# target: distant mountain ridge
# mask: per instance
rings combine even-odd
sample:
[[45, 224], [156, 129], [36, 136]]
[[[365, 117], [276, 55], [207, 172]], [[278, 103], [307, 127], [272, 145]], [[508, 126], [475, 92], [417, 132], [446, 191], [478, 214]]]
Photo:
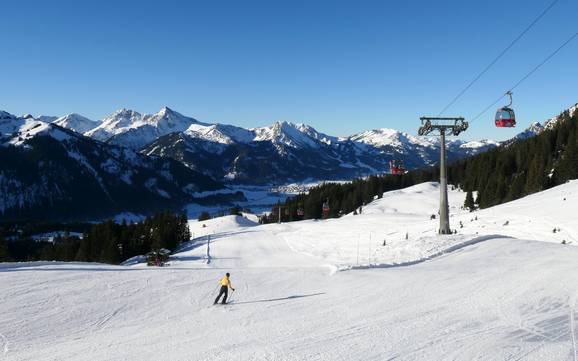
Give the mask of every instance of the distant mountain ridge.
[[[270, 126], [248, 129], [230, 125], [204, 123], [166, 107], [157, 113], [144, 115], [132, 110], [122, 109], [100, 121], [94, 121], [75, 113], [60, 118], [45, 116], [35, 118], [29, 114], [19, 117], [0, 110], [0, 210], [0, 219], [63, 219], [70, 217], [77, 219], [94, 219], [122, 212], [149, 213], [156, 209], [179, 208], [188, 203], [230, 204], [244, 197], [225, 188], [225, 184], [267, 185], [307, 181], [348, 180], [362, 176], [387, 173], [389, 160], [402, 160], [409, 170], [437, 164], [439, 155], [439, 140], [435, 137], [419, 137], [391, 129], [373, 129], [347, 137], [337, 137], [324, 134], [307, 125], [279, 121]], [[448, 143], [448, 157], [451, 161], [478, 154], [503, 144], [491, 140], [469, 141], [451, 139]], [[578, 104], [542, 124], [534, 123], [507, 144], [539, 134], [575, 114]]]
[[[347, 137], [337, 137], [321, 133], [309, 125], [282, 121], [276, 122], [270, 126], [247, 129], [233, 125], [204, 123], [165, 107], [155, 114], [142, 114], [133, 110], [122, 109], [105, 118], [96, 126], [82, 133], [88, 137], [111, 144], [124, 146], [146, 154], [176, 159], [190, 168], [220, 180], [239, 183], [261, 184], [295, 182], [307, 180], [340, 180], [387, 172], [389, 161], [393, 159], [403, 161], [409, 170], [435, 164], [438, 160], [439, 144], [436, 138], [417, 137], [391, 129], [381, 129], [371, 130]], [[489, 140], [470, 142], [455, 139], [449, 141], [448, 154], [450, 160], [455, 160], [491, 149], [500, 143]], [[60, 122], [63, 126], [71, 128], [68, 123]]]
[[[403, 162], [407, 169], [416, 169], [436, 164], [439, 159], [439, 139], [435, 137], [419, 137], [388, 128], [369, 130], [346, 137], [337, 137], [321, 133], [309, 125], [278, 121], [270, 126], [247, 129], [233, 125], [204, 123], [164, 106], [159, 112], [152, 114], [142, 114], [133, 110], [121, 109], [100, 121], [93, 121], [76, 114], [56, 119], [54, 124], [82, 133], [87, 137], [110, 144], [123, 146], [147, 155], [172, 158], [192, 169], [221, 181], [249, 184], [264, 184], [324, 180], [345, 180], [357, 177], [388, 172], [388, 164], [391, 159]], [[452, 161], [481, 153], [498, 146], [503, 143], [490, 140], [468, 141], [451, 138], [448, 142], [448, 159]], [[543, 125], [536, 123], [516, 136], [513, 140], [531, 138], [556, 122], [556, 116]], [[576, 111], [574, 106], [567, 111]]]
[[[91, 220], [112, 216], [121, 212], [147, 213], [168, 208], [179, 209], [186, 203], [197, 202], [211, 202], [210, 198], [200, 199], [198, 193], [223, 189], [223, 184], [195, 171], [172, 159], [146, 156], [131, 149], [97, 141], [53, 123], [47, 123], [30, 117], [22, 118], [0, 111], [0, 158], [2, 162], [0, 168], [0, 220], [51, 219], [77, 219]], [[222, 196], [221, 201], [226, 202], [240, 195]]]

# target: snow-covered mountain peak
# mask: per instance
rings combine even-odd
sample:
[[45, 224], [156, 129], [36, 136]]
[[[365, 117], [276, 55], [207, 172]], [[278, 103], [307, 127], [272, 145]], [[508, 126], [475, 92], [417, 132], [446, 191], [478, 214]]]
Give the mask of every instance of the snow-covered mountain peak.
[[486, 139], [469, 141], [464, 141], [459, 139], [449, 143], [459, 146], [460, 149], [476, 150], [489, 149], [495, 147], [499, 147], [500, 143], [493, 140]]
[[64, 140], [70, 138], [70, 135], [58, 128], [54, 127], [50, 124], [33, 118], [34, 117], [18, 117], [4, 111], [0, 111], [0, 144], [5, 145], [21, 146], [27, 141], [39, 135], [48, 135], [59, 140]]
[[349, 139], [353, 141], [376, 146], [381, 146], [392, 145], [400, 143], [400, 139], [402, 135], [402, 133], [396, 130], [387, 128], [382, 128], [380, 129], [375, 129], [362, 132], [349, 137]]
[[534, 122], [525, 130], [530, 130], [538, 132], [542, 130], [543, 130], [543, 126], [538, 122]]
[[104, 119], [101, 125], [85, 133], [85, 135], [102, 141], [108, 141], [119, 145], [123, 145], [135, 150], [138, 150], [162, 136], [172, 133], [186, 131], [191, 125], [196, 124], [205, 125], [192, 118], [183, 115], [167, 107], [163, 107], [159, 112], [152, 114], [148, 114], [142, 115], [136, 111], [125, 109], [120, 109]]
[[316, 148], [320, 146], [320, 143], [330, 144], [337, 139], [318, 132], [313, 127], [303, 124], [297, 124], [285, 121], [276, 121], [272, 126], [251, 129], [255, 135], [254, 141], [270, 141], [277, 145], [283, 145], [295, 148], [303, 147]]
[[252, 131], [242, 128], [234, 126], [220, 124], [206, 125], [199, 123], [194, 123], [183, 132], [190, 137], [207, 141], [223, 144], [232, 144], [236, 142], [243, 143], [248, 143], [253, 141], [254, 135]]
[[116, 111], [102, 120], [100, 125], [86, 132], [85, 135], [102, 141], [106, 140], [112, 136], [119, 134], [135, 126], [142, 121], [142, 115], [135, 111], [123, 108]]
[[158, 113], [158, 114], [163, 116], [178, 115], [176, 114], [181, 115], [180, 113], [176, 112], [170, 108], [166, 106], [163, 106]]
[[162, 133], [167, 134], [171, 132], [182, 132], [188, 129], [193, 124], [201, 124], [196, 119], [185, 116], [165, 106], [157, 113], [149, 115], [145, 115], [143, 118], [143, 122], [154, 126]]
[[368, 145], [380, 148], [381, 147], [391, 147], [402, 148], [411, 145], [432, 146], [436, 144], [436, 138], [422, 137], [416, 137], [394, 129], [386, 128], [382, 128], [371, 130], [356, 134], [348, 138], [351, 141]]
[[94, 121], [76, 113], [72, 113], [57, 119], [52, 123], [65, 128], [66, 128], [82, 134], [87, 132], [97, 127], [101, 123], [97, 121]]
[[126, 118], [137, 117], [141, 117], [141, 114], [133, 110], [131, 110], [126, 108], [122, 108], [118, 110], [117, 110], [108, 117], [104, 119], [115, 118]]

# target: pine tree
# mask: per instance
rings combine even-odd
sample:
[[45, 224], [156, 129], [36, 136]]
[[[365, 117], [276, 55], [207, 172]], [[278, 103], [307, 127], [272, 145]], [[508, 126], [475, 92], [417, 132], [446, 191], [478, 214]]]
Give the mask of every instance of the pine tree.
[[90, 255], [90, 250], [91, 246], [90, 245], [91, 239], [89, 236], [89, 234], [85, 234], [82, 239], [80, 243], [80, 246], [76, 254], [75, 259], [76, 261], [81, 262], [87, 262], [91, 260]]
[[556, 178], [558, 185], [572, 179], [578, 179], [578, 140], [575, 138], [578, 133], [575, 129], [566, 141], [568, 141], [566, 147], [563, 152], [558, 166], [556, 169]]
[[204, 211], [202, 212], [201, 212], [198, 218], [198, 221], [205, 221], [210, 219], [210, 214], [208, 212]]
[[543, 190], [544, 176], [544, 165], [542, 160], [539, 154], [536, 154], [529, 165], [528, 175], [526, 181], [525, 189], [524, 190], [525, 194], [529, 194]]
[[0, 262], [6, 262], [11, 260], [10, 254], [9, 252], [8, 245], [5, 239], [1, 237], [0, 238]]
[[470, 212], [475, 210], [475, 205], [473, 196], [472, 191], [468, 191], [465, 198], [464, 207], [469, 210], [470, 210]]

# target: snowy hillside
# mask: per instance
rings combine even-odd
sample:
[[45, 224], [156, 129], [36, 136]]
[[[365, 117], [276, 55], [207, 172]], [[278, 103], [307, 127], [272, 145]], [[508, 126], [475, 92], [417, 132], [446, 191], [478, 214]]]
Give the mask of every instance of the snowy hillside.
[[[0, 264], [0, 283], [5, 285], [0, 297], [4, 312], [0, 313], [0, 347], [6, 360], [93, 359], [188, 360], [573, 360], [577, 357], [575, 311], [578, 296], [577, 247], [559, 242], [576, 244], [578, 200], [578, 180], [501, 206], [471, 213], [459, 209], [465, 195], [458, 191], [450, 191], [452, 226], [459, 231], [457, 235], [436, 237], [437, 222], [429, 217], [436, 212], [438, 186], [432, 182], [389, 193], [365, 207], [360, 215], [348, 215], [338, 219], [261, 226], [252, 219], [231, 216], [189, 224], [196, 239], [173, 256], [168, 268], [151, 268], [141, 265], [116, 267], [97, 264], [62, 263]], [[235, 292], [230, 293], [231, 304], [212, 306], [220, 277], [229, 270]]]
[[[490, 238], [513, 237], [521, 239], [538, 240], [560, 244], [564, 241], [572, 245], [578, 245], [578, 223], [574, 220], [578, 210], [578, 181], [573, 181], [564, 185], [511, 202], [475, 212], [470, 212], [462, 209], [466, 194], [458, 190], [449, 190], [451, 225], [459, 234], [438, 238], [439, 219], [429, 219], [438, 213], [439, 187], [437, 183], [424, 183], [404, 189], [385, 193], [383, 197], [362, 208], [361, 215], [348, 214], [341, 218], [322, 221], [314, 220], [259, 226], [268, 237], [280, 237], [295, 251], [322, 259], [325, 264], [343, 268], [359, 266], [387, 266], [424, 260], [461, 245]], [[191, 231], [197, 234], [209, 234], [213, 231], [226, 233], [231, 227], [227, 222], [232, 221], [219, 218], [209, 222], [191, 222]], [[197, 249], [192, 253], [202, 259], [204, 250]], [[249, 232], [248, 238], [256, 238], [255, 232]], [[563, 215], [555, 210], [565, 208]], [[359, 243], [359, 255], [357, 249]]]

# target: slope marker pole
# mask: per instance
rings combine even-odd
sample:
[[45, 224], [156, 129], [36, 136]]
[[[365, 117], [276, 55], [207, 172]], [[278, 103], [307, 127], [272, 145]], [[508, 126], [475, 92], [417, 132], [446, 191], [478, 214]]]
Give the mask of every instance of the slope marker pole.
[[357, 260], [356, 262], [359, 267], [359, 252], [360, 240], [360, 236], [358, 233], [357, 246]]
[[368, 254], [368, 265], [371, 265], [371, 243], [372, 235], [370, 231], [369, 233], [369, 237]]

